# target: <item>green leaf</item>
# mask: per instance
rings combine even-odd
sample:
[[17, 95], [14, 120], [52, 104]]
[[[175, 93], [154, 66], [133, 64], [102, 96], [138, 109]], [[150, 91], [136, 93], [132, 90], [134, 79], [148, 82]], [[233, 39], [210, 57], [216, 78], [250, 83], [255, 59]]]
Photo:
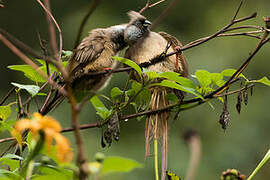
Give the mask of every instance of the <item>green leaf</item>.
[[66, 50], [62, 50], [62, 58], [65, 59], [66, 58], [70, 58], [73, 53], [72, 51]]
[[33, 85], [26, 85], [15, 83], [10, 83], [16, 87], [21, 88], [19, 89], [24, 89], [25, 90], [32, 95], [32, 98], [34, 96], [39, 92], [40, 88], [39, 86]]
[[0, 164], [3, 165], [7, 165], [11, 171], [13, 171], [18, 168], [20, 164], [20, 160], [23, 160], [23, 158], [19, 156], [12, 154], [8, 154], [0, 158]]
[[32, 68], [31, 66], [27, 65], [12, 65], [7, 67], [9, 68], [9, 69], [23, 72], [26, 77], [31, 80], [35, 82], [42, 82], [40, 83], [46, 82], [46, 79], [45, 79]]
[[[231, 77], [236, 71], [235, 69], [226, 69], [221, 72], [221, 73], [223, 76], [227, 76]], [[238, 76], [243, 78], [247, 80], [248, 80], [242, 73]]]
[[4, 169], [0, 169], [0, 174], [1, 180], [3, 176], [6, 177], [11, 180], [23, 180], [23, 178], [21, 176], [14, 172], [9, 171]]
[[115, 60], [119, 61], [131, 67], [135, 70], [136, 70], [140, 77], [142, 78], [142, 71], [140, 67], [133, 61], [125, 58], [119, 57], [112, 56], [114, 57], [111, 57]]
[[270, 148], [264, 157], [252, 173], [248, 178], [247, 180], [249, 180], [253, 179], [253, 178], [257, 173], [270, 159]]
[[143, 166], [142, 164], [138, 163], [138, 162], [131, 159], [121, 157], [109, 156], [110, 157], [106, 157], [103, 163], [103, 166], [101, 170], [101, 174], [103, 175], [114, 172], [128, 172], [134, 169], [135, 168], [142, 168]]
[[167, 172], [167, 174], [168, 180], [181, 180], [175, 173], [171, 172]]
[[11, 114], [11, 110], [10, 106], [0, 106], [0, 117], [2, 120], [6, 120]]
[[6, 130], [10, 131], [10, 133], [13, 129], [13, 127], [16, 122], [16, 120], [10, 120], [6, 121], [0, 121], [0, 132]]
[[110, 93], [113, 100], [114, 99], [118, 96], [123, 94], [123, 90], [122, 92], [118, 87], [114, 87], [113, 90], [112, 88]]
[[173, 103], [175, 103], [179, 101], [179, 100], [175, 94], [173, 93], [169, 93], [166, 95], [166, 99], [167, 99]]
[[73, 172], [71, 170], [60, 167], [58, 167], [50, 165], [43, 165], [38, 167], [39, 172], [43, 175], [32, 178], [34, 180], [48, 180], [46, 179], [55, 180], [68, 180], [73, 179]]
[[206, 87], [210, 85], [211, 83], [211, 73], [205, 70], [197, 70], [195, 73], [195, 75], [201, 86], [202, 87]]
[[96, 110], [98, 115], [103, 119], [106, 119], [111, 115], [112, 111], [108, 110], [102, 102], [97, 96], [93, 96], [90, 100], [90, 101]]
[[158, 77], [158, 73], [154, 71], [150, 71], [146, 68], [143, 68], [143, 74], [146, 74], [148, 79], [148, 80], [152, 80]]
[[255, 80], [255, 82], [263, 83], [264, 84], [268, 86], [270, 86], [270, 80], [266, 77], [264, 77], [259, 80]]
[[183, 86], [174, 82], [168, 80], [164, 80], [160, 83], [155, 83], [150, 85], [153, 86], [162, 86], [176, 89], [192, 94], [202, 99], [203, 99], [203, 96], [198, 93], [195, 89]]
[[172, 80], [180, 84], [181, 85], [195, 89], [196, 87], [192, 81], [191, 80], [184, 77], [181, 77], [178, 73], [174, 72], [163, 72], [165, 73], [161, 73], [157, 76], [161, 78], [165, 78], [171, 80]]
[[151, 93], [147, 88], [143, 88], [142, 90], [142, 84], [139, 83], [135, 81], [134, 80], [131, 86], [131, 87], [134, 92], [134, 94], [137, 94], [141, 89], [141, 92], [136, 96], [135, 101], [136, 107], [134, 106], [138, 110], [143, 110], [148, 108], [150, 101], [151, 97]]
[[211, 78], [211, 79], [213, 83], [213, 84], [217, 85], [218, 87], [222, 87], [220, 86], [224, 85], [225, 81], [223, 79], [223, 75], [219, 73], [212, 73], [210, 74]]

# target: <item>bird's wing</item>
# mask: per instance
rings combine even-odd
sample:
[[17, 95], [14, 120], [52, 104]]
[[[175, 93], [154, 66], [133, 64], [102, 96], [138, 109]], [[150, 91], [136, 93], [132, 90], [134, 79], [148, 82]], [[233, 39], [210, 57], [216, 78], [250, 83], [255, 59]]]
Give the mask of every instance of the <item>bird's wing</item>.
[[[188, 70], [188, 65], [185, 57], [183, 53], [181, 51], [177, 56], [178, 60], [180, 62], [179, 66], [180, 68], [180, 72], [183, 76], [187, 77], [189, 73]], [[169, 42], [171, 43], [173, 49], [176, 50], [177, 47], [182, 47], [182, 43], [175, 37], [165, 32], [158, 32], [158, 34], [159, 34], [165, 39]]]
[[92, 63], [100, 56], [103, 51], [105, 47], [104, 46], [107, 40], [106, 36], [105, 38], [105, 33], [104, 31], [100, 29], [96, 29], [96, 30], [90, 32], [89, 36], [83, 39], [82, 41], [75, 50], [71, 59], [70, 60], [70, 68], [69, 70], [73, 75], [76, 71], [77, 73], [79, 69], [83, 69], [84, 67], [90, 63]]

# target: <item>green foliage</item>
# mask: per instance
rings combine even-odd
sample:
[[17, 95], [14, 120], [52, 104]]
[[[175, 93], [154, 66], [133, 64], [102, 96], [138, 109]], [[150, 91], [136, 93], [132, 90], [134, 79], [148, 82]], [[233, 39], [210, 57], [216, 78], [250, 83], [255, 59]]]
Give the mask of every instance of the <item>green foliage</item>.
[[0, 106], [0, 119], [5, 120], [11, 115], [11, 109], [9, 105], [5, 106]]
[[46, 82], [46, 79], [45, 79], [35, 70], [30, 66], [28, 65], [12, 65], [7, 67], [12, 70], [19, 71], [23, 72], [25, 76], [26, 77], [31, 80], [35, 82], [39, 82], [42, 83]]
[[118, 87], [114, 87], [113, 89], [112, 87], [110, 94], [112, 99], [115, 100], [117, 96], [119, 96], [123, 94], [123, 90], [122, 92]]
[[[236, 71], [236, 69], [226, 69], [221, 72], [221, 73], [223, 76], [227, 76], [231, 77]], [[247, 79], [242, 73], [238, 76], [241, 77], [247, 80]]]
[[40, 89], [40, 87], [35, 85], [26, 85], [15, 83], [10, 83], [16, 87], [20, 88], [18, 89], [23, 89], [27, 91], [28, 93], [32, 95], [32, 97], [38, 94], [38, 93]]
[[66, 59], [70, 58], [73, 52], [68, 50], [62, 50], [62, 59]]
[[164, 80], [160, 83], [154, 83], [150, 85], [153, 86], [160, 86], [167, 87], [180, 90], [191, 94], [195, 95], [195, 96], [200, 98], [203, 99], [203, 96], [199, 94], [196, 90], [197, 89], [189, 88], [191, 87], [186, 87], [176, 83], [176, 82], [171, 81], [167, 80]]
[[265, 85], [270, 86], [270, 80], [266, 77], [265, 77], [261, 78], [262, 79], [252, 81], [252, 82], [256, 82], [261, 83]]
[[167, 174], [168, 180], [181, 180], [175, 173], [171, 172], [167, 172]]
[[[33, 81], [37, 83], [42, 83], [46, 82], [46, 79], [41, 76], [38, 72], [29, 65], [11, 65], [7, 67], [12, 70], [23, 72], [25, 77], [26, 77], [32, 81]], [[39, 59], [36, 60], [42, 65], [38, 68], [45, 74], [47, 74], [47, 71], [46, 64], [45, 60]], [[59, 71], [54, 65], [50, 64], [49, 65], [50, 72], [55, 72], [59, 73]], [[65, 61], [61, 63], [65, 68], [68, 62], [67, 61]]]
[[0, 169], [0, 179], [5, 180], [22, 180], [25, 179], [18, 174], [14, 172], [3, 169]]
[[19, 163], [20, 159], [22, 162], [23, 158], [14, 154], [8, 154], [0, 158], [0, 164], [3, 165], [7, 166], [10, 171], [13, 171], [17, 169], [18, 167], [19, 169], [19, 165], [20, 161]]
[[14, 123], [15, 125], [16, 120], [8, 120], [6, 121], [0, 121], [0, 132], [6, 130], [11, 131], [13, 128]]
[[128, 172], [134, 169], [135, 168], [142, 168], [143, 166], [142, 164], [138, 163], [138, 162], [131, 159], [120, 157], [112, 156], [108, 156], [110, 157], [106, 157], [103, 163], [102, 169], [101, 170], [101, 174], [103, 175], [114, 172]]
[[38, 171], [40, 175], [36, 176], [35, 176], [31, 179], [36, 180], [48, 180], [46, 179], [54, 180], [52, 179], [59, 180], [68, 180], [73, 179], [74, 175], [73, 171], [69, 169], [62, 167], [50, 165], [42, 164], [41, 164], [37, 167], [37, 171]]
[[166, 78], [166, 79], [174, 81], [183, 86], [195, 89], [196, 87], [194, 83], [189, 79], [184, 77], [181, 77], [178, 73], [174, 72], [163, 72], [165, 73], [161, 73], [157, 76], [161, 78]]
[[119, 57], [112, 57], [113, 59], [121, 62], [131, 67], [135, 70], [136, 70], [140, 77], [142, 78], [142, 71], [140, 67], [133, 61], [125, 58]]
[[106, 119], [111, 115], [112, 111], [113, 110], [108, 110], [102, 102], [98, 97], [99, 96], [93, 96], [90, 100], [90, 101], [96, 110], [98, 115], [103, 119]]

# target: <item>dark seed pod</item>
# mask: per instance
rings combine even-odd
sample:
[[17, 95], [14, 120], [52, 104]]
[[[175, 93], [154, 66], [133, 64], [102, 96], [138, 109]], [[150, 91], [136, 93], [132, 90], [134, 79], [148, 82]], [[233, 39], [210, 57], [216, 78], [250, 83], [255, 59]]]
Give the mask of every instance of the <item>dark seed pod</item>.
[[252, 97], [253, 94], [253, 89], [254, 91], [253, 87], [255, 86], [251, 86], [250, 89], [250, 94]]
[[240, 114], [241, 110], [242, 98], [242, 93], [243, 92], [239, 91], [239, 95], [238, 93], [236, 108], [238, 113]]
[[248, 98], [247, 85], [243, 91], [243, 95], [244, 103], [246, 106], [248, 103]]
[[101, 138], [101, 144], [102, 148], [105, 148], [106, 147], [106, 143], [105, 145], [103, 134]]
[[228, 102], [227, 99], [227, 94], [224, 99], [224, 105], [222, 115], [221, 113], [219, 122], [222, 126], [222, 129], [226, 130], [227, 127], [230, 120], [229, 117], [230, 119], [230, 114], [227, 107]]
[[224, 110], [220, 116], [220, 118], [219, 122], [222, 126], [222, 129], [226, 130], [227, 127], [229, 123], [230, 119], [228, 118], [230, 118], [230, 114], [226, 108], [225, 112]]

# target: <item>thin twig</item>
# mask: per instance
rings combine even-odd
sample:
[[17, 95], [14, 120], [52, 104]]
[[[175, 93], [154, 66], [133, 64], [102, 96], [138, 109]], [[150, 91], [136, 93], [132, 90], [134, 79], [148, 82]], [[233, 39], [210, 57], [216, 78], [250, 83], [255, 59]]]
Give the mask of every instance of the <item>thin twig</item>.
[[0, 35], [1, 35], [13, 43], [16, 47], [21, 49], [24, 52], [35, 58], [39, 59], [43, 59], [56, 66], [59, 71], [60, 71], [62, 75], [65, 80], [68, 80], [68, 73], [64, 67], [63, 67], [61, 62], [57, 61], [56, 61], [50, 57], [47, 57], [47, 58], [41, 55], [31, 48], [24, 43], [19, 40], [4, 30], [0, 28]]
[[9, 138], [0, 139], [0, 143], [9, 142], [15, 140], [15, 138], [13, 137], [7, 137]]
[[169, 13], [175, 6], [179, 1], [180, 0], [173, 0], [168, 6], [160, 15], [152, 24], [150, 28], [152, 30], [154, 30], [160, 23]]
[[[56, 38], [55, 33], [55, 28], [54, 28], [52, 20], [48, 13], [46, 13], [46, 17], [48, 26], [48, 30], [50, 35], [50, 42], [53, 52], [54, 56], [57, 58], [58, 51]], [[51, 13], [50, 2], [50, 0], [44, 0], [44, 4], [47, 10]]]
[[59, 33], [59, 52], [58, 61], [62, 62], [61, 61], [62, 49], [62, 41], [63, 43], [62, 38], [62, 32], [57, 22], [51, 13], [43, 4], [40, 0], [36, 0], [44, 10], [47, 14], [49, 17], [50, 15], [50, 17], [54, 23]]
[[157, 2], [150, 5], [150, 0], [147, 0], [147, 1], [146, 5], [138, 12], [141, 14], [145, 11], [153, 7], [154, 7], [163, 2], [167, 0], [161, 0]]
[[94, 12], [98, 5], [100, 1], [101, 0], [94, 0], [94, 1], [91, 5], [89, 9], [85, 15], [80, 25], [77, 35], [76, 40], [74, 44], [74, 48], [72, 49], [75, 49], [78, 45], [80, 41], [84, 27], [85, 27], [87, 21], [93, 12]]
[[0, 103], [0, 106], [2, 106], [12, 93], [16, 88], [14, 87], [13, 86], [3, 98]]
[[61, 92], [65, 97], [67, 95], [66, 91], [60, 86], [57, 83], [50, 79], [50, 77], [49, 77], [41, 71], [39, 67], [30, 59], [17, 48], [8, 40], [1, 34], [0, 35], [0, 40], [15, 54], [27, 64], [29, 65], [39, 73], [43, 78], [47, 79], [48, 83], [52, 85], [58, 89], [60, 93]]
[[79, 121], [78, 117], [79, 115], [80, 109], [78, 109], [77, 103], [73, 95], [73, 91], [69, 83], [68, 82], [67, 87], [69, 95], [69, 100], [71, 105], [72, 115], [72, 126], [74, 129], [74, 134], [78, 150], [77, 158], [77, 162], [79, 167], [79, 179], [84, 180], [86, 180], [88, 177], [88, 165], [84, 150], [82, 138], [80, 132]]

